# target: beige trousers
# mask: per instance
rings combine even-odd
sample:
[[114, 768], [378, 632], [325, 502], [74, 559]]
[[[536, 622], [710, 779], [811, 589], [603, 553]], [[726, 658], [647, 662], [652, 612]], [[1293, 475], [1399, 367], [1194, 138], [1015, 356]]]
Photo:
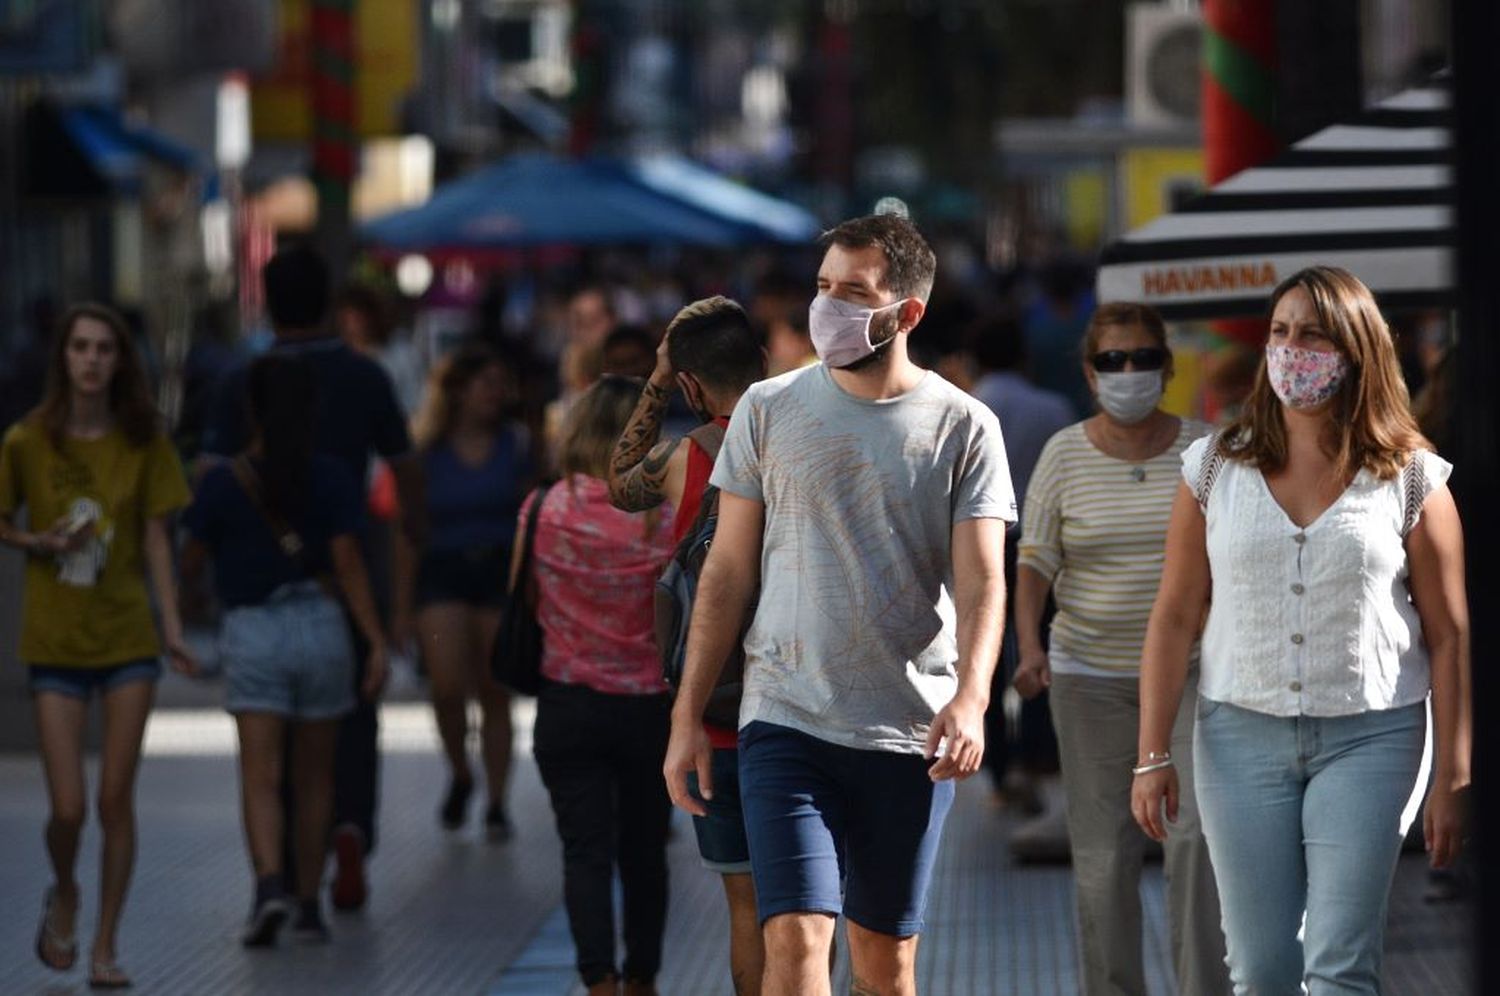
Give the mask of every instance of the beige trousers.
[[[1146, 996], [1142, 947], [1141, 869], [1148, 840], [1133, 819], [1130, 807], [1132, 768], [1137, 758], [1139, 691], [1137, 680], [1054, 674], [1049, 696], [1058, 743], [1074, 871], [1083, 996]], [[1170, 825], [1164, 849], [1171, 952], [1181, 996], [1214, 996], [1230, 992], [1217, 890], [1193, 792], [1192, 745], [1198, 674], [1191, 673], [1173, 731], [1171, 749], [1180, 780], [1181, 796], [1177, 823]]]

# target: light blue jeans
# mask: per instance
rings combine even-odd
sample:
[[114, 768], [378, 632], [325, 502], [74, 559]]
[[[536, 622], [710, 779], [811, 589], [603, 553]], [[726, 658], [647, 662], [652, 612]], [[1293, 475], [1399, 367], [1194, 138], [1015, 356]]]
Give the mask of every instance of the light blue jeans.
[[1219, 889], [1234, 993], [1256, 996], [1378, 994], [1387, 898], [1409, 817], [1403, 816], [1422, 769], [1426, 717], [1424, 704], [1337, 718], [1271, 716], [1200, 698], [1195, 739], [1196, 787], [1200, 813]]

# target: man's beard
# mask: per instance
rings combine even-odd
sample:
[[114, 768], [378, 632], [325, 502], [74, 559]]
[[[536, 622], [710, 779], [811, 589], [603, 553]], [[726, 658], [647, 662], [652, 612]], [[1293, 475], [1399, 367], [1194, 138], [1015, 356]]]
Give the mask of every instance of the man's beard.
[[890, 356], [890, 346], [895, 341], [900, 320], [897, 312], [878, 317], [882, 328], [876, 329], [873, 321], [871, 329], [871, 340], [874, 347], [873, 352], [850, 363], [837, 368], [848, 372], [859, 373], [878, 369], [888, 364]]

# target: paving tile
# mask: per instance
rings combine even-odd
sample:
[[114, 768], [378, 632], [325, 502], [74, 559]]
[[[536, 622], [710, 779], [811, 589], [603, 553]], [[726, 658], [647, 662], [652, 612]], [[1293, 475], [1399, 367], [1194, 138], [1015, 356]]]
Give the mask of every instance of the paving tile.
[[[438, 828], [434, 812], [446, 784], [426, 708], [412, 702], [386, 706], [381, 848], [373, 860], [371, 905], [363, 914], [333, 917], [333, 944], [247, 953], [236, 942], [252, 884], [241, 841], [232, 730], [224, 716], [211, 710], [162, 710], [153, 722], [139, 787], [140, 856], [122, 937], [122, 955], [142, 994], [460, 994], [464, 996], [574, 996], [582, 992], [572, 973], [572, 950], [560, 904], [560, 851], [545, 794], [529, 757], [529, 708], [517, 709], [519, 748], [511, 807], [518, 836], [506, 846], [484, 843], [477, 801], [467, 830], [449, 835]], [[941, 854], [918, 964], [920, 991], [931, 996], [1073, 996], [1077, 991], [1069, 868], [1018, 866], [1007, 855], [1008, 816], [990, 807], [985, 786], [977, 780], [961, 786]], [[0, 898], [0, 993], [60, 995], [87, 992], [81, 968], [65, 975], [46, 972], [31, 953], [40, 896], [48, 880], [41, 836], [45, 805], [40, 767], [33, 755], [0, 755]], [[1392, 996], [1460, 996], [1470, 992], [1469, 904], [1424, 905], [1422, 858], [1404, 857], [1392, 895], [1384, 983]], [[718, 879], [700, 867], [689, 822], [678, 813], [670, 846], [671, 902], [660, 989], [664, 996], [728, 995], [727, 918]], [[1151, 996], [1170, 995], [1160, 867], [1151, 866], [1142, 889], [1148, 924], [1143, 943]], [[96, 881], [97, 824], [89, 823], [79, 873], [85, 884]], [[841, 945], [834, 992], [847, 992], [848, 969]], [[96, 897], [86, 894], [84, 924], [90, 924]]]

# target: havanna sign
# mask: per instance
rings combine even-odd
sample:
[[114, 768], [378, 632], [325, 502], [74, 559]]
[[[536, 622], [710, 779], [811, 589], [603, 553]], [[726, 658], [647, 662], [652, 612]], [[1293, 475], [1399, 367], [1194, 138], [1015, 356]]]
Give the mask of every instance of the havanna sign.
[[1256, 263], [1162, 267], [1147, 269], [1142, 272], [1142, 295], [1146, 298], [1175, 297], [1245, 291], [1260, 291], [1272, 288], [1277, 284], [1276, 269], [1270, 261]]

